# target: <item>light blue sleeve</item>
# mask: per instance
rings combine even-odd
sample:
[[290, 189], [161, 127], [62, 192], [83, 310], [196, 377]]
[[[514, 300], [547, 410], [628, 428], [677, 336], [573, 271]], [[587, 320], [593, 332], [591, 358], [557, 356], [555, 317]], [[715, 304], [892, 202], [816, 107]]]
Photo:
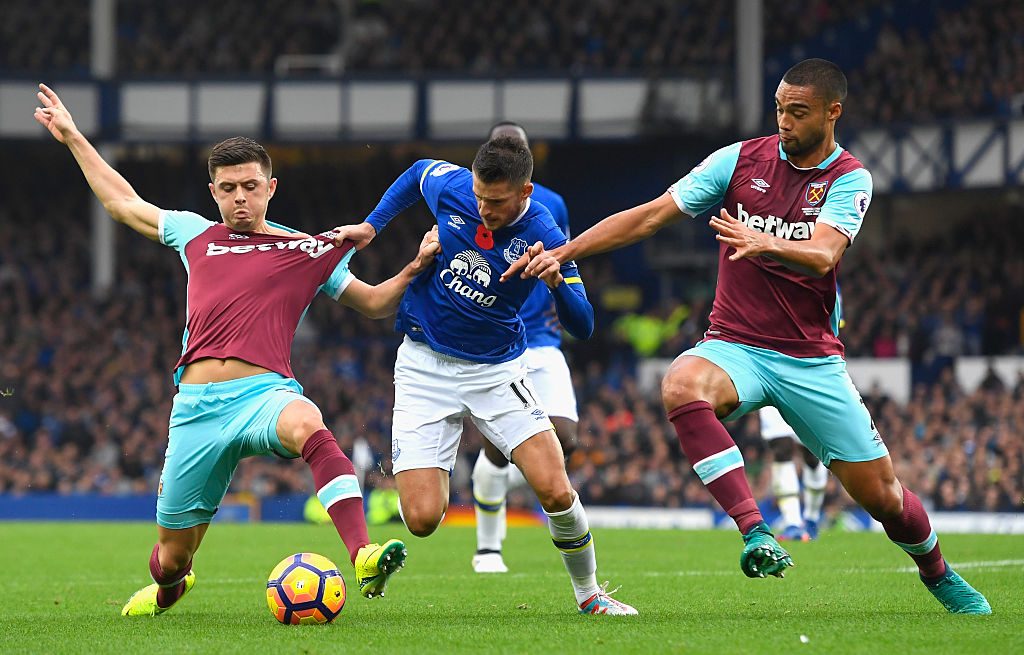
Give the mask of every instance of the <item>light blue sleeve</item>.
[[319, 287], [318, 291], [327, 295], [337, 301], [351, 282], [356, 278], [349, 270], [349, 265], [352, 258], [356, 252], [356, 248], [352, 248], [335, 267], [327, 281]]
[[845, 235], [852, 244], [861, 227], [865, 215], [872, 199], [873, 185], [870, 173], [864, 167], [842, 175], [834, 181], [816, 222], [830, 225]]
[[742, 143], [738, 142], [716, 151], [696, 166], [685, 176], [669, 188], [669, 193], [681, 211], [693, 217], [699, 216], [721, 202], [726, 192], [736, 167]]
[[161, 210], [158, 221], [158, 236], [160, 243], [171, 247], [180, 252], [184, 250], [187, 243], [216, 223], [212, 222], [193, 212], [169, 210]]

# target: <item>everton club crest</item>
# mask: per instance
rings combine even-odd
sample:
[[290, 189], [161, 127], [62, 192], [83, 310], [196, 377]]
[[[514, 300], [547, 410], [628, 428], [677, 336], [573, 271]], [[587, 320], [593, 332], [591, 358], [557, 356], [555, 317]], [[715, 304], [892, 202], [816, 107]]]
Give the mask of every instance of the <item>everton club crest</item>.
[[511, 264], [518, 260], [526, 251], [528, 247], [527, 242], [517, 237], [512, 239], [508, 247], [503, 250], [503, 255], [506, 261]]

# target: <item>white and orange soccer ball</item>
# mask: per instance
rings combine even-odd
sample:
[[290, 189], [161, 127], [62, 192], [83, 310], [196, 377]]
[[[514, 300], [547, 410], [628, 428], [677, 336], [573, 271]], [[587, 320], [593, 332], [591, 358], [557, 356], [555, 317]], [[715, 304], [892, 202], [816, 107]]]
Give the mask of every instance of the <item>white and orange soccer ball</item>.
[[282, 560], [272, 571], [267, 582], [267, 601], [271, 612], [282, 624], [323, 624], [332, 622], [340, 613], [346, 601], [346, 586], [337, 566], [326, 557], [313, 553], [297, 553]]

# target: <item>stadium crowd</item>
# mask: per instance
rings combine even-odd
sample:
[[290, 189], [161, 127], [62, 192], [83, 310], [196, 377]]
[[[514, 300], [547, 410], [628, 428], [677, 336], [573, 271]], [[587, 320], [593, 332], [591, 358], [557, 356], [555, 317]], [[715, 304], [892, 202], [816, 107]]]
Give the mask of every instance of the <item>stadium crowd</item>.
[[908, 357], [916, 364], [938, 361], [937, 370], [945, 367], [954, 357], [1018, 353], [1022, 352], [1021, 332], [1024, 303], [1024, 262], [1019, 258], [1016, 245], [1024, 241], [1024, 228], [1019, 221], [1020, 208], [992, 211], [984, 221], [965, 221], [954, 231], [927, 239], [892, 243], [883, 249], [858, 244], [844, 260], [840, 279], [844, 291], [843, 307], [848, 320], [842, 336], [849, 357]]
[[[500, 5], [480, 0], [460, 2], [460, 11], [440, 11], [444, 0], [359, 0], [344, 4], [330, 0], [267, 0], [254, 12], [244, 0], [152, 2], [144, 0], [117, 0], [117, 71], [122, 76], [270, 74], [280, 55], [336, 55], [344, 71], [357, 74], [434, 73], [467, 75], [572, 74], [728, 74], [733, 60], [734, 19], [732, 3], [703, 0], [682, 3], [670, 0], [630, 3], [596, 0], [514, 0]], [[847, 2], [768, 0], [764, 3], [766, 55], [819, 56], [845, 62], [853, 101], [849, 104], [845, 126], [908, 123], [981, 115], [1018, 116], [1024, 111], [1024, 6], [1014, 0], [930, 0], [926, 1], [858, 0]], [[0, 73], [86, 74], [89, 69], [89, 3], [76, 0], [50, 0], [45, 21], [39, 21], [36, 1], [8, 0], [0, 30]], [[768, 70], [765, 82], [772, 88], [780, 71]]]
[[[97, 301], [88, 292], [90, 245], [87, 222], [77, 218], [90, 198], [82, 181], [56, 194], [48, 193], [48, 177], [14, 174], [22, 193], [12, 194], [0, 208], [0, 430], [0, 493], [42, 492], [152, 493], [158, 485], [173, 387], [169, 370], [180, 351], [186, 276], [178, 258], [167, 249], [118, 227], [118, 278], [110, 295]], [[947, 368], [933, 385], [921, 385], [907, 406], [866, 389], [866, 397], [903, 480], [937, 507], [949, 509], [1021, 510], [1024, 497], [1024, 380], [988, 379], [977, 392], [958, 389]], [[579, 401], [581, 447], [572, 457], [570, 473], [587, 504], [709, 505], [710, 497], [683, 458], [658, 399], [639, 391], [628, 335], [612, 328], [615, 318], [595, 303], [602, 321], [594, 340], [567, 345]], [[847, 337], [855, 354], [878, 353], [881, 339], [891, 331], [913, 333], [930, 320], [937, 326], [929, 338], [934, 349], [946, 341], [942, 320], [953, 320], [965, 337], [955, 355], [1006, 345], [986, 335], [999, 301], [1021, 308], [1020, 296], [976, 296], [994, 276], [1002, 276], [1002, 294], [1021, 293], [1022, 267], [997, 263], [1013, 260], [976, 248], [960, 248], [968, 237], [958, 235], [948, 243], [901, 244], [891, 252], [870, 254], [844, 281], [844, 294], [854, 316]], [[389, 470], [393, 362], [398, 341], [389, 321], [371, 321], [323, 299], [316, 301], [297, 336], [292, 359], [298, 378], [348, 452], [358, 444], [372, 486]], [[367, 177], [351, 179], [352, 189], [318, 185], [315, 164], [308, 171], [289, 169], [289, 179], [306, 179], [307, 187], [362, 194], [349, 217], [338, 217], [332, 200], [281, 185], [272, 215], [308, 217], [293, 226], [316, 231], [356, 219], [373, 204], [389, 178], [364, 161], [352, 164]], [[425, 211], [396, 222], [354, 260], [353, 272], [372, 283], [395, 273], [429, 224]], [[239, 470], [232, 490], [266, 494], [310, 490], [305, 466], [268, 459], [246, 460]], [[158, 206], [180, 206], [184, 181], [180, 166], [128, 161], [121, 168]], [[766, 454], [753, 417], [729, 425], [744, 453], [758, 496], [768, 494]], [[675, 317], [678, 333], [660, 343], [660, 354], [676, 355], [704, 330], [707, 307], [693, 300]], [[474, 444], [466, 443], [452, 481], [454, 501], [466, 502]], [[45, 160], [24, 159], [22, 171], [43, 170], [75, 180], [74, 162], [47, 154]], [[582, 267], [591, 289], [599, 289], [615, 277], [609, 261], [592, 260]], [[23, 225], [39, 220], [37, 198], [46, 197], [47, 229], [25, 234]], [[974, 329], [973, 299], [984, 298], [982, 327]], [[213, 208], [201, 193], [190, 206], [211, 215]], [[972, 238], [993, 242], [983, 229]], [[325, 217], [329, 224], [309, 223], [309, 217]], [[987, 252], [984, 259], [956, 253]], [[1006, 249], [1021, 240], [1004, 238]], [[834, 487], [832, 500], [843, 502]]]

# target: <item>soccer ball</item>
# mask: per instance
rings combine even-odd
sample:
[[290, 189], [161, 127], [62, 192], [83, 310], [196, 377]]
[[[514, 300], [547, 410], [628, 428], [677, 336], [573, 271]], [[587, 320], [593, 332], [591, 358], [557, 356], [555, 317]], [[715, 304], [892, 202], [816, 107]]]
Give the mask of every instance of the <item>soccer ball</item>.
[[337, 566], [326, 557], [313, 553], [297, 553], [282, 560], [272, 571], [267, 582], [267, 601], [271, 612], [280, 623], [287, 624], [324, 624], [333, 621], [340, 613], [346, 601], [346, 586]]

